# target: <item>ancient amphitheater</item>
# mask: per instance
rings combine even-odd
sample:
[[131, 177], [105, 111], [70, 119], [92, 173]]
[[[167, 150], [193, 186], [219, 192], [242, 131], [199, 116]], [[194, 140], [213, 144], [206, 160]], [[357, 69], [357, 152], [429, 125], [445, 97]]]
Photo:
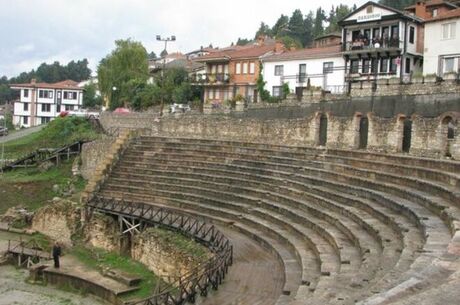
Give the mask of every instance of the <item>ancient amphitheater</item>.
[[[190, 121], [178, 119], [173, 131], [170, 122], [151, 128], [149, 133], [132, 138], [120, 158], [96, 193], [99, 198], [122, 200], [126, 203], [143, 203], [178, 211], [215, 224], [233, 244], [234, 261], [223, 283], [216, 292], [200, 300], [199, 304], [239, 304], [244, 305], [299, 304], [460, 304], [460, 162], [444, 158], [427, 158], [410, 154], [373, 152], [363, 149], [324, 148], [312, 145], [288, 145], [285, 137], [255, 141], [234, 140], [238, 136], [226, 137], [217, 132], [215, 137], [204, 136], [206, 128], [190, 127], [189, 132], [185, 131]], [[414, 122], [414, 137], [422, 124]], [[227, 126], [222, 117], [213, 122]], [[436, 120], [442, 128], [443, 118], [439, 116]], [[375, 129], [377, 121], [368, 116]], [[394, 126], [398, 126], [399, 118], [394, 118]], [[315, 123], [317, 114], [309, 119]], [[328, 126], [329, 138], [333, 127]], [[369, 144], [373, 141], [369, 131]]]

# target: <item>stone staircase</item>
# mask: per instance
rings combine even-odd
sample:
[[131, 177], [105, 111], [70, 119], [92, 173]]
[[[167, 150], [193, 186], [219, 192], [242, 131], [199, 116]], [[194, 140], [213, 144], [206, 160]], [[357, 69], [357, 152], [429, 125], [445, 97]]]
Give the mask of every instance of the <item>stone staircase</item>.
[[[460, 213], [460, 163], [448, 161], [369, 153], [358, 151], [324, 150], [305, 147], [291, 147], [266, 144], [203, 139], [152, 137], [141, 137], [132, 142], [99, 191], [100, 196], [163, 206], [208, 219], [228, 231], [237, 232], [237, 238], [253, 240], [272, 253], [284, 274], [275, 278], [283, 283], [280, 296], [264, 300], [263, 304], [381, 304], [412, 297], [419, 292], [414, 286], [432, 287], [437, 274], [451, 273], [443, 262], [457, 261], [458, 237]], [[257, 297], [237, 298], [239, 294], [250, 294], [251, 283], [246, 283], [245, 289], [239, 286], [219, 304], [232, 304], [236, 300], [242, 304], [259, 304]]]

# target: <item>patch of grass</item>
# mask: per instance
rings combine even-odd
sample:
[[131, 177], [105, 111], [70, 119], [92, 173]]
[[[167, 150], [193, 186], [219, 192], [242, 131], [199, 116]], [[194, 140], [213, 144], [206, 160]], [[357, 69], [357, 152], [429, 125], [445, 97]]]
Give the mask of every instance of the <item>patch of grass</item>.
[[114, 252], [109, 252], [102, 249], [94, 248], [87, 248], [80, 245], [72, 248], [70, 254], [76, 257], [80, 261], [88, 267], [94, 269], [100, 269], [107, 268], [124, 272], [132, 275], [139, 276], [142, 280], [139, 285], [139, 290], [127, 294], [123, 297], [124, 299], [145, 298], [151, 295], [158, 283], [161, 279], [152, 272], [144, 265], [129, 258], [118, 254]]
[[41, 130], [37, 132], [15, 140], [9, 141], [5, 143], [5, 159], [16, 159], [31, 153], [40, 148], [56, 148], [61, 147], [79, 140], [91, 140], [95, 139], [99, 136], [92, 128], [89, 122], [85, 118], [75, 117], [66, 117], [62, 118], [58, 117]]
[[43, 234], [36, 232], [38, 233], [34, 233], [29, 240], [32, 241], [38, 245], [43, 251], [47, 252], [51, 251], [52, 246], [52, 242], [50, 238]]
[[[31, 168], [17, 169], [0, 175], [0, 196], [1, 200], [0, 209], [0, 214], [4, 213], [8, 208], [19, 205], [32, 211], [40, 207], [57, 195], [53, 190], [53, 185], [56, 184], [62, 186], [68, 184], [72, 179], [71, 166], [72, 168], [72, 160], [62, 162], [59, 166], [56, 166], [45, 172], [41, 172], [36, 168]], [[81, 191], [84, 187], [85, 183], [83, 177], [75, 183], [77, 191]]]
[[149, 233], [155, 235], [159, 239], [161, 244], [170, 244], [183, 253], [196, 258], [201, 258], [206, 259], [209, 253], [206, 247], [205, 247], [192, 239], [187, 237], [182, 234], [172, 231], [159, 228], [149, 228], [148, 231]]

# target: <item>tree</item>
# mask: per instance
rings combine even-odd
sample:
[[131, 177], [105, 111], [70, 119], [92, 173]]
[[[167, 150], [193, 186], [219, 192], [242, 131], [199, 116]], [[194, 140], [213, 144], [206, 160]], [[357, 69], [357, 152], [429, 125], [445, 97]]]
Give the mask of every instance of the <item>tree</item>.
[[310, 11], [308, 15], [305, 17], [304, 22], [304, 34], [302, 39], [301, 40], [302, 43], [304, 47], [308, 47], [312, 45], [313, 41], [313, 24], [314, 22], [313, 13]]
[[[133, 97], [132, 93], [137, 90], [140, 85], [145, 85], [149, 76], [148, 69], [147, 52], [141, 43], [128, 39], [126, 40], [119, 40], [115, 41], [116, 48], [111, 53], [101, 60], [98, 66], [98, 81], [99, 89], [103, 95], [110, 99], [110, 108], [114, 109], [122, 105], [131, 106], [130, 98]], [[116, 90], [112, 90], [115, 86]]]
[[96, 94], [97, 88], [96, 84], [92, 83], [90, 83], [84, 86], [83, 99], [83, 106], [86, 108], [92, 108], [98, 106], [102, 106], [102, 98]]
[[255, 35], [255, 39], [257, 39], [261, 36], [271, 36], [271, 30], [269, 26], [263, 22], [261, 22], [260, 26]]
[[295, 39], [289, 36], [280, 36], [282, 37], [278, 37], [278, 40], [282, 42], [286, 48], [287, 49], [301, 49], [303, 45], [302, 42]]
[[298, 41], [302, 41], [305, 34], [304, 23], [302, 12], [298, 9], [296, 9], [293, 13], [289, 21], [288, 26], [289, 36], [293, 38]]
[[316, 12], [316, 15], [314, 20], [313, 35], [314, 38], [317, 38], [323, 35], [324, 33], [324, 28], [323, 24], [326, 19], [325, 13], [321, 7], [319, 7]]
[[150, 52], [148, 56], [149, 60], [153, 60], [158, 58], [157, 57], [154, 51]]
[[238, 39], [236, 43], [237, 46], [242, 46], [246, 45], [251, 42], [249, 39], [242, 38], [238, 38]]
[[331, 33], [336, 32], [340, 30], [340, 26], [338, 24], [339, 20], [340, 21], [352, 12], [352, 8], [351, 8], [346, 5], [341, 4], [335, 8], [335, 10], [333, 6], [332, 8], [327, 19], [329, 23], [328, 27], [326, 29], [326, 33]]
[[286, 35], [286, 32], [288, 28], [289, 21], [289, 17], [282, 14], [274, 25], [271, 30], [271, 33], [273, 37], [280, 37]]
[[262, 101], [269, 101], [270, 97], [270, 93], [269, 91], [265, 89], [266, 81], [264, 81], [262, 70], [263, 70], [263, 66], [261, 64], [260, 66], [259, 75], [257, 80], [256, 83], [257, 90]]

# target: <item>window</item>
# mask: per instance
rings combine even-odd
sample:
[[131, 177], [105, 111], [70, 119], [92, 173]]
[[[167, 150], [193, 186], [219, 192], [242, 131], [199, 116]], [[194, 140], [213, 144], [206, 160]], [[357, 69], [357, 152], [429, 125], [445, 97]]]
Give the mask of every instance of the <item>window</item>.
[[432, 17], [436, 17], [438, 14], [438, 9], [433, 9], [432, 13]]
[[444, 71], [445, 73], [454, 72], [454, 63], [455, 59], [453, 58], [445, 58], [444, 61]]
[[372, 9], [374, 8], [373, 5], [370, 5], [366, 7], [366, 13], [368, 14], [372, 14], [374, 10]]
[[47, 117], [42, 117], [41, 120], [41, 124], [44, 124], [49, 123], [51, 118]]
[[[211, 74], [216, 74], [216, 71], [217, 65], [211, 65]], [[64, 94], [64, 98], [67, 98], [65, 96], [65, 92]]]
[[364, 59], [363, 62], [362, 73], [364, 74], [368, 74], [370, 70], [370, 59]]
[[243, 74], [248, 74], [248, 64], [249, 63], [245, 62], [243, 64]]
[[252, 61], [249, 65], [249, 73], [251, 74], [255, 74], [255, 63], [253, 62]]
[[51, 90], [39, 90], [39, 98], [50, 99], [54, 98], [53, 97], [53, 91]]
[[29, 107], [29, 104], [28, 103], [24, 103], [23, 105], [23, 109], [24, 111], [28, 111], [29, 109], [28, 105]]
[[411, 72], [411, 60], [410, 58], [406, 58], [405, 63], [405, 73], [408, 74]]
[[391, 38], [395, 38], [393, 39], [399, 38], [399, 26], [397, 25], [393, 26], [391, 28]]
[[372, 59], [371, 64], [371, 73], [374, 74], [378, 72], [378, 59]]
[[299, 64], [299, 82], [301, 83], [305, 82], [306, 74], [306, 64]]
[[44, 112], [50, 112], [51, 110], [51, 105], [49, 104], [41, 104], [41, 111]]
[[273, 86], [272, 91], [272, 96], [276, 97], [280, 97], [281, 95], [281, 91], [282, 87], [280, 86]]
[[387, 58], [383, 58], [382, 60], [381, 58], [380, 67], [380, 73], [387, 73], [388, 71], [388, 66], [389, 60]]
[[217, 68], [217, 73], [221, 74], [222, 72], [223, 74], [223, 65], [218, 65]]
[[323, 74], [325, 74], [332, 73], [333, 71], [333, 62], [324, 62], [323, 65]]
[[210, 89], [208, 93], [208, 98], [210, 99], [214, 99], [214, 93], [213, 89]]
[[359, 60], [352, 60], [350, 64], [350, 73], [353, 74], [359, 73]]
[[29, 89], [24, 89], [23, 92], [23, 97], [27, 98], [29, 95]]
[[275, 65], [275, 76], [283, 76], [284, 74], [284, 66], [282, 65]]
[[238, 74], [241, 74], [241, 63], [236, 63], [235, 70], [237, 71], [234, 73]]
[[28, 123], [28, 117], [24, 116], [26, 117], [23, 117], [23, 124], [27, 125]]
[[410, 26], [409, 39], [409, 43], [414, 44], [415, 40], [415, 28], [412, 26]]
[[395, 57], [393, 58], [391, 58], [390, 63], [390, 73], [394, 73], [393, 74], [397, 73], [397, 63], [398, 59]]
[[77, 94], [76, 92], [72, 92], [64, 91], [63, 98], [65, 99], [72, 100], [76, 100], [77, 98]]
[[76, 108], [74, 106], [70, 105], [65, 105], [65, 111], [73, 110]]
[[453, 23], [447, 23], [442, 25], [442, 39], [451, 39], [455, 38], [456, 32], [455, 34], [456, 22], [451, 22]]

